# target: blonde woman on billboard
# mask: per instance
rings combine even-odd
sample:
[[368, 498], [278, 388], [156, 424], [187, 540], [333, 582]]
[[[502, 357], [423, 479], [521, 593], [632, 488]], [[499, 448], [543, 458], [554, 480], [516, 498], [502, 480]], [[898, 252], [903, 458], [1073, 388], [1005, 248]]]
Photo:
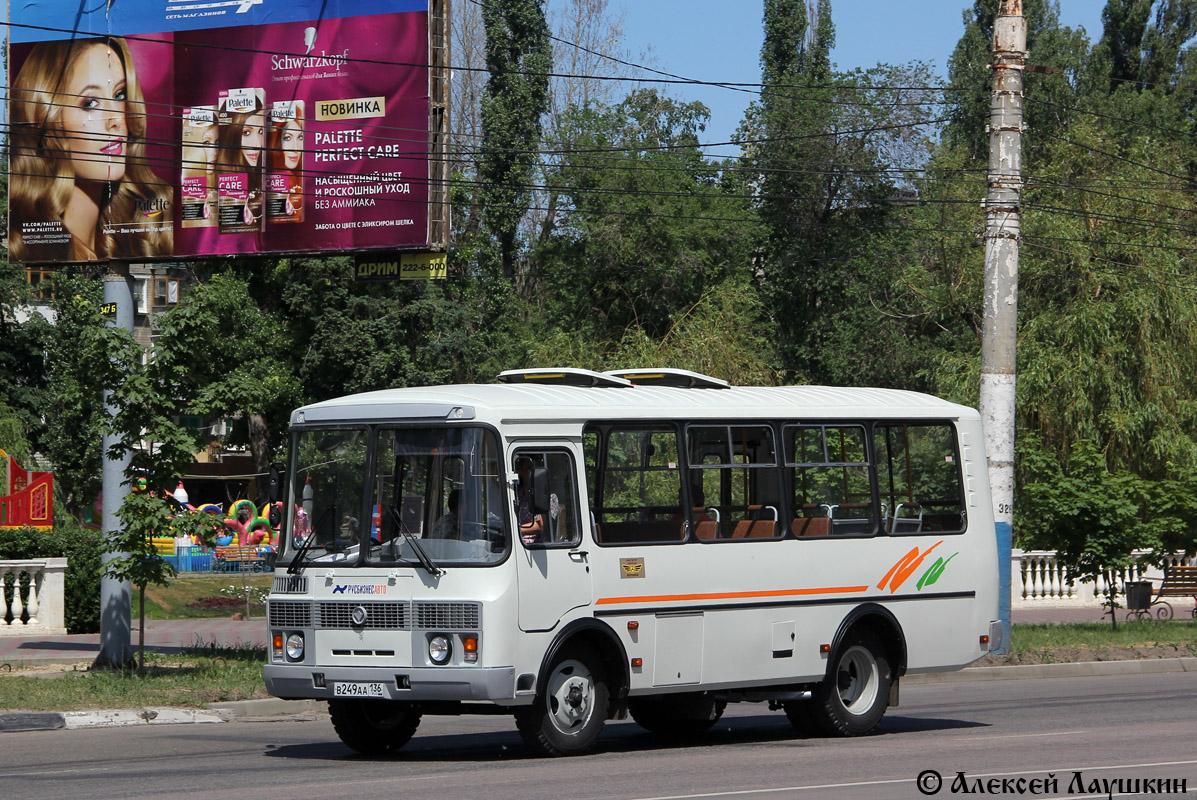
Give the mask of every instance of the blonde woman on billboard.
[[230, 232], [241, 232], [260, 228], [263, 206], [263, 161], [266, 115], [262, 100], [255, 96], [253, 104], [243, 111], [226, 112], [225, 118], [221, 120], [218, 144], [218, 171], [227, 174], [245, 174], [248, 184], [245, 188], [245, 198], [237, 203], [236, 214], [231, 214], [225, 198], [221, 197], [220, 222], [221, 229]]
[[184, 119], [181, 178], [182, 208], [181, 218], [183, 227], [205, 227], [217, 224], [216, 213], [218, 197], [215, 175], [218, 133], [213, 111], [208, 107], [194, 110], [189, 109], [190, 117]]
[[14, 83], [11, 102], [10, 257], [17, 261], [83, 261], [136, 258], [171, 255], [173, 244], [170, 192], [146, 164], [146, 128], [145, 105], [130, 51], [123, 39], [111, 37], [34, 44]]

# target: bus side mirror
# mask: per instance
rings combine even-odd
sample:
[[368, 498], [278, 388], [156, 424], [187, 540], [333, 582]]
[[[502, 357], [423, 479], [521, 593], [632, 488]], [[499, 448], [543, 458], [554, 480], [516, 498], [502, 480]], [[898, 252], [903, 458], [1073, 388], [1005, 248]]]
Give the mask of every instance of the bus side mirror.
[[547, 469], [541, 468], [534, 468], [531, 472], [531, 485], [530, 489], [531, 509], [534, 514], [548, 513], [550, 509], [549, 482]]
[[268, 481], [268, 489], [269, 499], [272, 504], [280, 501], [282, 494], [282, 472], [284, 465], [279, 462], [275, 462], [270, 465]]

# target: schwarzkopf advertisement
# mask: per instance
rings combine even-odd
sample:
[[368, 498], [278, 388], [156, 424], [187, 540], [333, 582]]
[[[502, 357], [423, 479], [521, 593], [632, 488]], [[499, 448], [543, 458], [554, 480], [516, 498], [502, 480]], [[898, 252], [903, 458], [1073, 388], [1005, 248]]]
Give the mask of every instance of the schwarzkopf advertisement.
[[110, 4], [72, 0], [34, 0], [11, 6], [12, 23], [11, 38], [9, 247], [13, 262], [47, 263], [418, 247], [428, 246], [428, 155], [429, 96], [427, 0], [113, 0]]

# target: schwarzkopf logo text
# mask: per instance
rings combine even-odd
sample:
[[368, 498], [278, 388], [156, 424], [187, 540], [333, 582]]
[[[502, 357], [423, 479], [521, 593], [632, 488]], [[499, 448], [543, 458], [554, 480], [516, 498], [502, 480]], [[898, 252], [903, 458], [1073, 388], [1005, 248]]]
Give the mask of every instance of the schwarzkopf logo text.
[[332, 67], [340, 68], [345, 66], [349, 59], [349, 49], [347, 48], [341, 53], [327, 53], [322, 50], [319, 55], [300, 56], [282, 55], [271, 55], [271, 66], [273, 71], [284, 70], [294, 70], [315, 68]]

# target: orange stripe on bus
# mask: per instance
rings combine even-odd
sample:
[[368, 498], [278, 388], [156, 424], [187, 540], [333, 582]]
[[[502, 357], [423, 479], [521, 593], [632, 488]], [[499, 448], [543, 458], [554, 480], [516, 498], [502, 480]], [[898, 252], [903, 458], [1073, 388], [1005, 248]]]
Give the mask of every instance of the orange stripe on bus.
[[824, 594], [837, 594], [863, 592], [867, 590], [869, 586], [848, 586], [846, 587], [827, 587], [769, 591], [732, 592], [676, 595], [642, 596], [601, 598], [596, 601], [596, 605], [636, 603], [641, 602], [669, 602], [703, 600], [734, 599]]

